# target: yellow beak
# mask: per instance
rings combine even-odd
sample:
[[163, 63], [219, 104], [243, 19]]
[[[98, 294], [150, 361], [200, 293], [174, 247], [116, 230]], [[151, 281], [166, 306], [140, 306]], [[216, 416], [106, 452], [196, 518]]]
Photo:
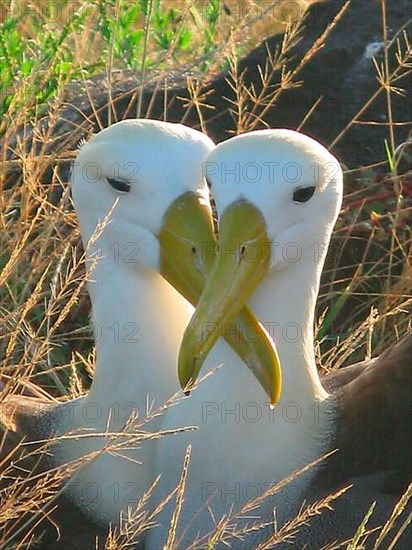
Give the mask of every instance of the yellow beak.
[[[227, 207], [222, 216], [219, 227], [219, 249], [195, 312], [185, 332], [180, 350], [178, 363], [179, 377], [182, 387], [189, 387], [195, 380], [208, 354], [218, 337], [225, 334], [225, 338], [249, 367], [268, 395], [272, 405], [278, 401], [281, 393], [281, 369], [277, 352], [264, 330], [251, 312], [245, 305], [263, 277], [269, 272], [271, 244], [266, 232], [266, 224], [262, 215], [255, 207], [246, 201], [240, 200]], [[248, 341], [247, 337], [249, 324], [253, 324], [256, 340]], [[229, 327], [233, 328], [233, 322], [237, 343], [229, 338]]]

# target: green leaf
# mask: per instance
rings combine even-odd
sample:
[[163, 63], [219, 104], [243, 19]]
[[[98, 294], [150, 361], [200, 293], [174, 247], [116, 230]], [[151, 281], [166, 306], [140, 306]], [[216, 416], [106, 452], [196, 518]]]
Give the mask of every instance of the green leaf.
[[182, 29], [181, 33], [179, 37], [178, 44], [179, 49], [184, 50], [189, 47], [190, 44], [192, 39], [192, 34], [189, 29]]
[[368, 522], [374, 511], [377, 502], [373, 502], [364, 518], [359, 526], [355, 535], [353, 539], [347, 547], [347, 550], [358, 550], [364, 547], [359, 545], [361, 539], [364, 535], [366, 531], [366, 527]]
[[34, 64], [33, 60], [26, 59], [22, 64], [20, 68], [21, 72], [23, 76], [27, 76], [31, 74]]
[[387, 158], [389, 166], [391, 172], [394, 172], [394, 162], [388, 141], [385, 139], [384, 141]]

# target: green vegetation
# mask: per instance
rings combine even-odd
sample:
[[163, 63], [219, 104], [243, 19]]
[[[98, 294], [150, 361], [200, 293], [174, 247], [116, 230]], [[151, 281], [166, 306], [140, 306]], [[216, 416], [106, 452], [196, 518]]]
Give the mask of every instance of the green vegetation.
[[[235, 26], [243, 19], [247, 23], [248, 12], [242, 17], [238, 11], [231, 12], [222, 0], [186, 1], [136, 0], [100, 0], [96, 2], [86, 1], [57, 0], [53, 2], [3, 2], [3, 13], [8, 15], [0, 25], [0, 114], [6, 114], [20, 106], [38, 107], [57, 95], [63, 86], [71, 80], [88, 77], [105, 71], [108, 67], [124, 68], [140, 72], [144, 69], [163, 70], [170, 68], [183, 68], [197, 57], [196, 70], [202, 72], [210, 70], [215, 62], [214, 55], [219, 49], [219, 40], [226, 40]], [[216, 70], [226, 62], [224, 54], [215, 68]]]

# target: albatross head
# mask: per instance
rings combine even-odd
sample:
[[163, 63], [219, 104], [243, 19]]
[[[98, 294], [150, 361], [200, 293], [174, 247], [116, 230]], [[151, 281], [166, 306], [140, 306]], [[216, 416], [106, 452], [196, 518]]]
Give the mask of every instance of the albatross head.
[[[213, 334], [202, 335], [202, 328], [206, 323], [227, 324], [239, 310], [253, 295], [265, 277], [291, 282], [289, 288], [282, 287], [284, 292], [299, 293], [296, 285], [307, 284], [301, 279], [306, 276], [312, 286], [309, 293], [313, 296], [317, 291], [317, 286], [331, 232], [339, 211], [342, 197], [342, 172], [338, 162], [322, 145], [310, 138], [294, 131], [277, 129], [252, 132], [228, 140], [217, 146], [208, 157], [205, 168], [218, 211], [220, 249], [196, 310], [183, 338], [179, 359], [179, 372], [182, 379], [190, 377], [198, 359], [213, 345]], [[305, 308], [307, 304], [302, 303], [300, 308]], [[285, 308], [288, 301], [284, 295]]]
[[[320, 143], [296, 131], [279, 129], [258, 131], [232, 138], [216, 147], [206, 161], [205, 172], [210, 182], [220, 219], [219, 232], [226, 228], [228, 217], [235, 218], [231, 224], [237, 224], [235, 237], [239, 245], [242, 238], [242, 230], [246, 232], [243, 245], [247, 246], [254, 234], [246, 225], [257, 226], [262, 239], [266, 238], [272, 243], [289, 243], [295, 239], [300, 245], [323, 241], [325, 233], [332, 229], [339, 211], [342, 197], [342, 172], [338, 161]], [[279, 254], [279, 246], [273, 246], [268, 259], [268, 269], [277, 269], [288, 266], [288, 261]]]
[[[103, 254], [114, 256], [110, 250], [116, 245], [131, 260], [126, 263], [133, 267], [149, 267], [161, 273], [191, 301], [195, 301], [195, 291], [202, 288], [201, 276], [202, 261], [196, 264], [198, 269], [188, 270], [170, 269], [174, 266], [181, 266], [188, 262], [194, 266], [193, 256], [209, 246], [214, 249], [214, 236], [207, 190], [202, 173], [204, 159], [215, 145], [206, 135], [181, 125], [148, 120], [130, 120], [117, 123], [97, 134], [81, 148], [75, 163], [72, 178], [72, 193], [85, 245], [93, 238], [100, 223], [99, 245], [105, 244]], [[90, 250], [95, 252], [96, 247], [91, 246]]]

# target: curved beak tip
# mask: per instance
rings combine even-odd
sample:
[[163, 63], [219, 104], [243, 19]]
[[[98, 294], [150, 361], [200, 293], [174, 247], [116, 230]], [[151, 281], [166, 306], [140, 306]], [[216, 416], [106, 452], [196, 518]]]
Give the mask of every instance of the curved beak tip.
[[194, 385], [194, 381], [192, 376], [179, 372], [179, 383], [182, 391], [183, 391], [185, 395], [190, 395]]

